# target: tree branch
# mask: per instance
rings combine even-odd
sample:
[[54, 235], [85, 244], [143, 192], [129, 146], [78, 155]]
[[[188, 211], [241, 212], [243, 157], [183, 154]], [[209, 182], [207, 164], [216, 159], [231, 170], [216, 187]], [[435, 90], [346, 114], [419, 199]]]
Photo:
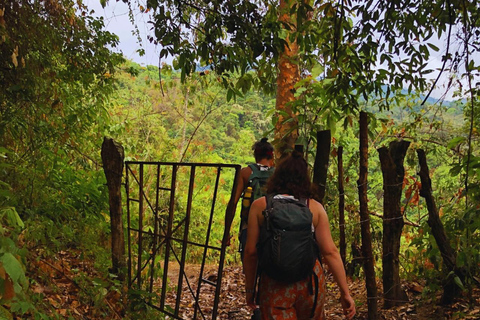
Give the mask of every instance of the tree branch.
[[443, 62], [442, 67], [438, 75], [429, 91], [421, 104], [422, 107], [426, 102], [430, 95], [433, 91], [436, 85], [444, 71], [448, 58], [451, 39], [451, 34], [453, 22], [451, 9], [450, 0], [445, 1], [447, 2], [449, 17], [450, 22], [449, 27], [447, 41], [447, 46], [445, 55], [443, 57]]

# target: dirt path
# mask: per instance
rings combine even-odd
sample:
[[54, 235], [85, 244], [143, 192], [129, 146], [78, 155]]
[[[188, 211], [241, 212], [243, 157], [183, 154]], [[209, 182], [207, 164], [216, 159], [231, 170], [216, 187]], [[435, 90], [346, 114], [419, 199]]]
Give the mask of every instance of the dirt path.
[[[471, 307], [464, 301], [460, 301], [447, 308], [439, 307], [430, 299], [422, 299], [421, 293], [424, 288], [420, 283], [413, 283], [405, 284], [411, 303], [388, 310], [381, 309], [381, 300], [379, 304], [379, 315], [380, 319], [398, 320], [403, 319], [415, 320], [426, 319], [480, 319], [480, 288], [474, 291], [477, 307]], [[239, 266], [229, 266], [224, 269], [222, 282], [221, 297], [219, 305], [219, 319], [226, 320], [243, 320], [250, 319], [250, 312], [244, 301], [244, 277]], [[338, 291], [332, 277], [327, 274], [326, 318], [330, 320], [343, 319], [341, 307], [338, 298]], [[349, 280], [349, 286], [357, 307], [357, 315], [354, 319], [367, 319], [367, 300], [364, 282], [359, 280], [355, 281]], [[216, 279], [216, 266], [209, 266], [205, 268], [204, 277], [214, 280]], [[188, 300], [192, 297], [186, 297], [184, 303], [190, 303], [191, 307], [184, 310], [185, 319], [193, 319], [193, 306]], [[204, 301], [213, 301], [214, 295], [213, 289], [204, 289], [202, 293]], [[193, 280], [195, 273], [199, 271], [199, 266], [191, 265], [186, 268], [186, 274]], [[169, 301], [173, 306], [175, 303], [175, 297], [170, 296]], [[381, 292], [381, 284], [379, 284], [379, 292]]]
[[[97, 301], [97, 305], [84, 303], [90, 300], [84, 296], [103, 292], [98, 290], [86, 291], [78, 284], [81, 279], [91, 281], [100, 276], [93, 267], [93, 262], [78, 259], [79, 254], [74, 252], [60, 252], [55, 259], [36, 259], [30, 264], [29, 277], [35, 280], [30, 287], [31, 291], [44, 297], [42, 302], [50, 311], [51, 315], [63, 316], [64, 318], [97, 320], [98, 319], [124, 319], [123, 312], [125, 305], [119, 295], [118, 291], [108, 291], [104, 287], [105, 292]], [[444, 308], [437, 306], [431, 298], [421, 297], [424, 287], [420, 282], [404, 283], [408, 290], [410, 303], [394, 309], [388, 310], [381, 309], [381, 300], [379, 304], [379, 319], [398, 320], [403, 319], [414, 320], [433, 319], [437, 320], [448, 319], [480, 319], [480, 288], [475, 288], [473, 292], [473, 301], [469, 304], [466, 298], [458, 301], [452, 305]], [[228, 266], [224, 268], [218, 313], [218, 319], [225, 320], [245, 320], [250, 319], [250, 313], [245, 303], [244, 296], [244, 277], [239, 266]], [[194, 305], [190, 291], [196, 292], [196, 286], [200, 269], [199, 265], [187, 265], [186, 270], [186, 275], [189, 280], [189, 286], [183, 281], [180, 314], [184, 319], [193, 319]], [[343, 319], [342, 312], [338, 299], [338, 292], [331, 276], [327, 275], [327, 281], [326, 318], [330, 320]], [[364, 282], [358, 279], [354, 281], [349, 280], [349, 286], [357, 307], [357, 315], [354, 319], [367, 319], [367, 302]], [[200, 303], [206, 319], [210, 320], [214, 297], [214, 287], [209, 285], [202, 285]], [[213, 282], [217, 281], [217, 266], [206, 266], [203, 278]], [[171, 267], [168, 275], [170, 279], [169, 287], [174, 289], [178, 281], [178, 268]], [[175, 290], [171, 289], [167, 299], [167, 305], [175, 306]], [[21, 319], [31, 318], [27, 316]]]

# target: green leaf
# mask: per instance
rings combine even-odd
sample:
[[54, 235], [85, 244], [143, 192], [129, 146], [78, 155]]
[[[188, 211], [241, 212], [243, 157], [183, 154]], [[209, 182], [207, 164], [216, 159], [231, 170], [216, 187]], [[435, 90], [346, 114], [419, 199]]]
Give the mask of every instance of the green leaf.
[[0, 157], [5, 158], [7, 157], [7, 154], [12, 153], [10, 150], [3, 147], [0, 147]]
[[324, 80], [323, 78], [323, 83], [326, 85], [332, 84], [335, 80], [335, 78], [325, 78]]
[[227, 102], [231, 100], [233, 96], [234, 92], [233, 90], [229, 88], [227, 91]]
[[463, 251], [459, 251], [457, 257], [456, 261], [457, 267], [462, 267], [466, 265], [467, 258], [465, 253]]
[[324, 72], [324, 66], [320, 64], [316, 64], [313, 68], [311, 72], [312, 77], [316, 79], [318, 77]]
[[0, 217], [5, 217], [8, 221], [11, 227], [17, 227], [24, 228], [24, 223], [20, 217], [18, 213], [14, 207], [7, 207], [5, 208], [1, 208], [0, 211]]
[[17, 260], [13, 254], [6, 252], [0, 257], [0, 261], [2, 264], [6, 272], [10, 277], [14, 283], [25, 283], [26, 281], [25, 275], [24, 273], [22, 264]]
[[475, 62], [476, 61], [472, 60], [470, 62], [469, 61], [468, 70], [474, 70], [475, 68]]
[[[12, 311], [16, 313], [17, 314], [25, 314], [30, 311], [36, 311], [34, 306], [31, 302], [27, 301], [18, 301], [18, 300], [13, 303], [12, 306]], [[39, 319], [51, 319], [49, 318], [45, 318], [45, 316], [44, 314], [42, 318]], [[35, 319], [38, 319], [36, 315]], [[34, 312], [37, 313], [39, 312]]]
[[466, 138], [464, 137], [456, 137], [449, 141], [449, 144], [448, 142], [447, 147], [451, 149], [456, 147], [458, 145], [466, 141]]
[[304, 88], [306, 87], [301, 87], [297, 89], [296, 88], [295, 95], [295, 96], [299, 96], [308, 89]]
[[0, 306], [0, 320], [13, 320], [13, 316], [10, 311], [9, 311], [2, 306]]
[[280, 110], [282, 109], [278, 110], [277, 109], [277, 114], [282, 116], [286, 118], [290, 117], [290, 113], [289, 115], [285, 110]]
[[460, 278], [456, 275], [454, 277], [454, 281], [457, 286], [462, 290], [465, 290], [465, 288]]

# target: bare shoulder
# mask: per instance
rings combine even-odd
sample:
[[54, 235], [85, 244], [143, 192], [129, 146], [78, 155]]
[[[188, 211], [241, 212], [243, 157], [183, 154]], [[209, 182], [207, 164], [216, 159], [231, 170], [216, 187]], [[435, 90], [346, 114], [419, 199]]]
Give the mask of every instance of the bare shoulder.
[[325, 210], [322, 204], [319, 202], [313, 199], [309, 199], [309, 207], [312, 212], [323, 213], [325, 212]]
[[319, 202], [313, 199], [309, 199], [309, 208], [312, 213], [313, 217], [313, 223], [315, 227], [318, 225], [319, 221], [324, 219], [326, 218], [328, 219], [326, 212], [322, 204]]
[[252, 174], [252, 169], [248, 166], [241, 169], [240, 174], [241, 177], [244, 182], [248, 182], [248, 180], [251, 174]]
[[[256, 220], [260, 226], [263, 222], [264, 218], [262, 213], [266, 208], [266, 197], [262, 197], [257, 199], [251, 204], [249, 216], [252, 217], [256, 217]], [[250, 222], [250, 217], [249, 220]]]
[[252, 208], [254, 208], [258, 210], [262, 210], [263, 211], [266, 207], [266, 199], [265, 197], [261, 197], [257, 199], [252, 203]]

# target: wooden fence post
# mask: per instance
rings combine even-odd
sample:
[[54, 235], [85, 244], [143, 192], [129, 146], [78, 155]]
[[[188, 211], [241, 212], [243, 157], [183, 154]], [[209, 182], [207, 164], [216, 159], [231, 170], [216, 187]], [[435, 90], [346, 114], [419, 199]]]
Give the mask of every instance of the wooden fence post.
[[344, 266], [345, 267], [347, 263], [346, 260], [346, 246], [345, 223], [345, 201], [344, 180], [343, 157], [343, 145], [338, 147], [337, 155], [338, 163], [337, 162], [338, 174], [338, 180], [339, 202], [339, 221], [340, 241], [339, 245], [340, 253]]
[[426, 201], [428, 212], [428, 218], [427, 222], [435, 239], [442, 256], [444, 272], [446, 276], [443, 286], [443, 292], [441, 300], [441, 304], [449, 304], [453, 302], [454, 298], [458, 297], [462, 290], [455, 284], [454, 276], [451, 276], [451, 271], [455, 272], [455, 276], [458, 276], [463, 283], [465, 277], [463, 272], [457, 268], [456, 261], [456, 253], [454, 249], [451, 245], [448, 238], [439, 214], [432, 192], [432, 188], [428, 164], [427, 163], [425, 151], [422, 149], [417, 149], [417, 153], [420, 167], [418, 174], [421, 180], [421, 187], [420, 194]]
[[378, 316], [377, 297], [377, 291], [375, 271], [374, 267], [375, 263], [372, 250], [372, 242], [370, 222], [370, 218], [368, 210], [367, 183], [368, 169], [368, 120], [367, 113], [363, 112], [360, 112], [359, 130], [360, 142], [360, 152], [358, 188], [360, 207], [361, 235], [362, 237], [362, 252], [364, 260], [363, 266], [366, 279], [366, 284], [368, 303], [368, 320], [376, 320]]
[[403, 304], [409, 300], [401, 285], [399, 272], [400, 264], [399, 260], [401, 236], [404, 223], [403, 215], [400, 204], [404, 179], [404, 169], [403, 162], [410, 142], [403, 140], [399, 141], [392, 141], [388, 147], [382, 147], [378, 149], [383, 177], [384, 191], [384, 208], [383, 231], [383, 260], [382, 258], [383, 271], [384, 308], [389, 309], [389, 308]]
[[125, 256], [125, 245], [123, 225], [122, 212], [121, 187], [124, 161], [124, 150], [121, 144], [118, 143], [111, 138], [104, 137], [101, 152], [104, 172], [106, 177], [109, 194], [109, 200], [111, 227], [112, 261], [112, 268], [111, 272], [117, 275], [122, 281], [125, 277], [125, 273], [124, 270], [126, 265]]

